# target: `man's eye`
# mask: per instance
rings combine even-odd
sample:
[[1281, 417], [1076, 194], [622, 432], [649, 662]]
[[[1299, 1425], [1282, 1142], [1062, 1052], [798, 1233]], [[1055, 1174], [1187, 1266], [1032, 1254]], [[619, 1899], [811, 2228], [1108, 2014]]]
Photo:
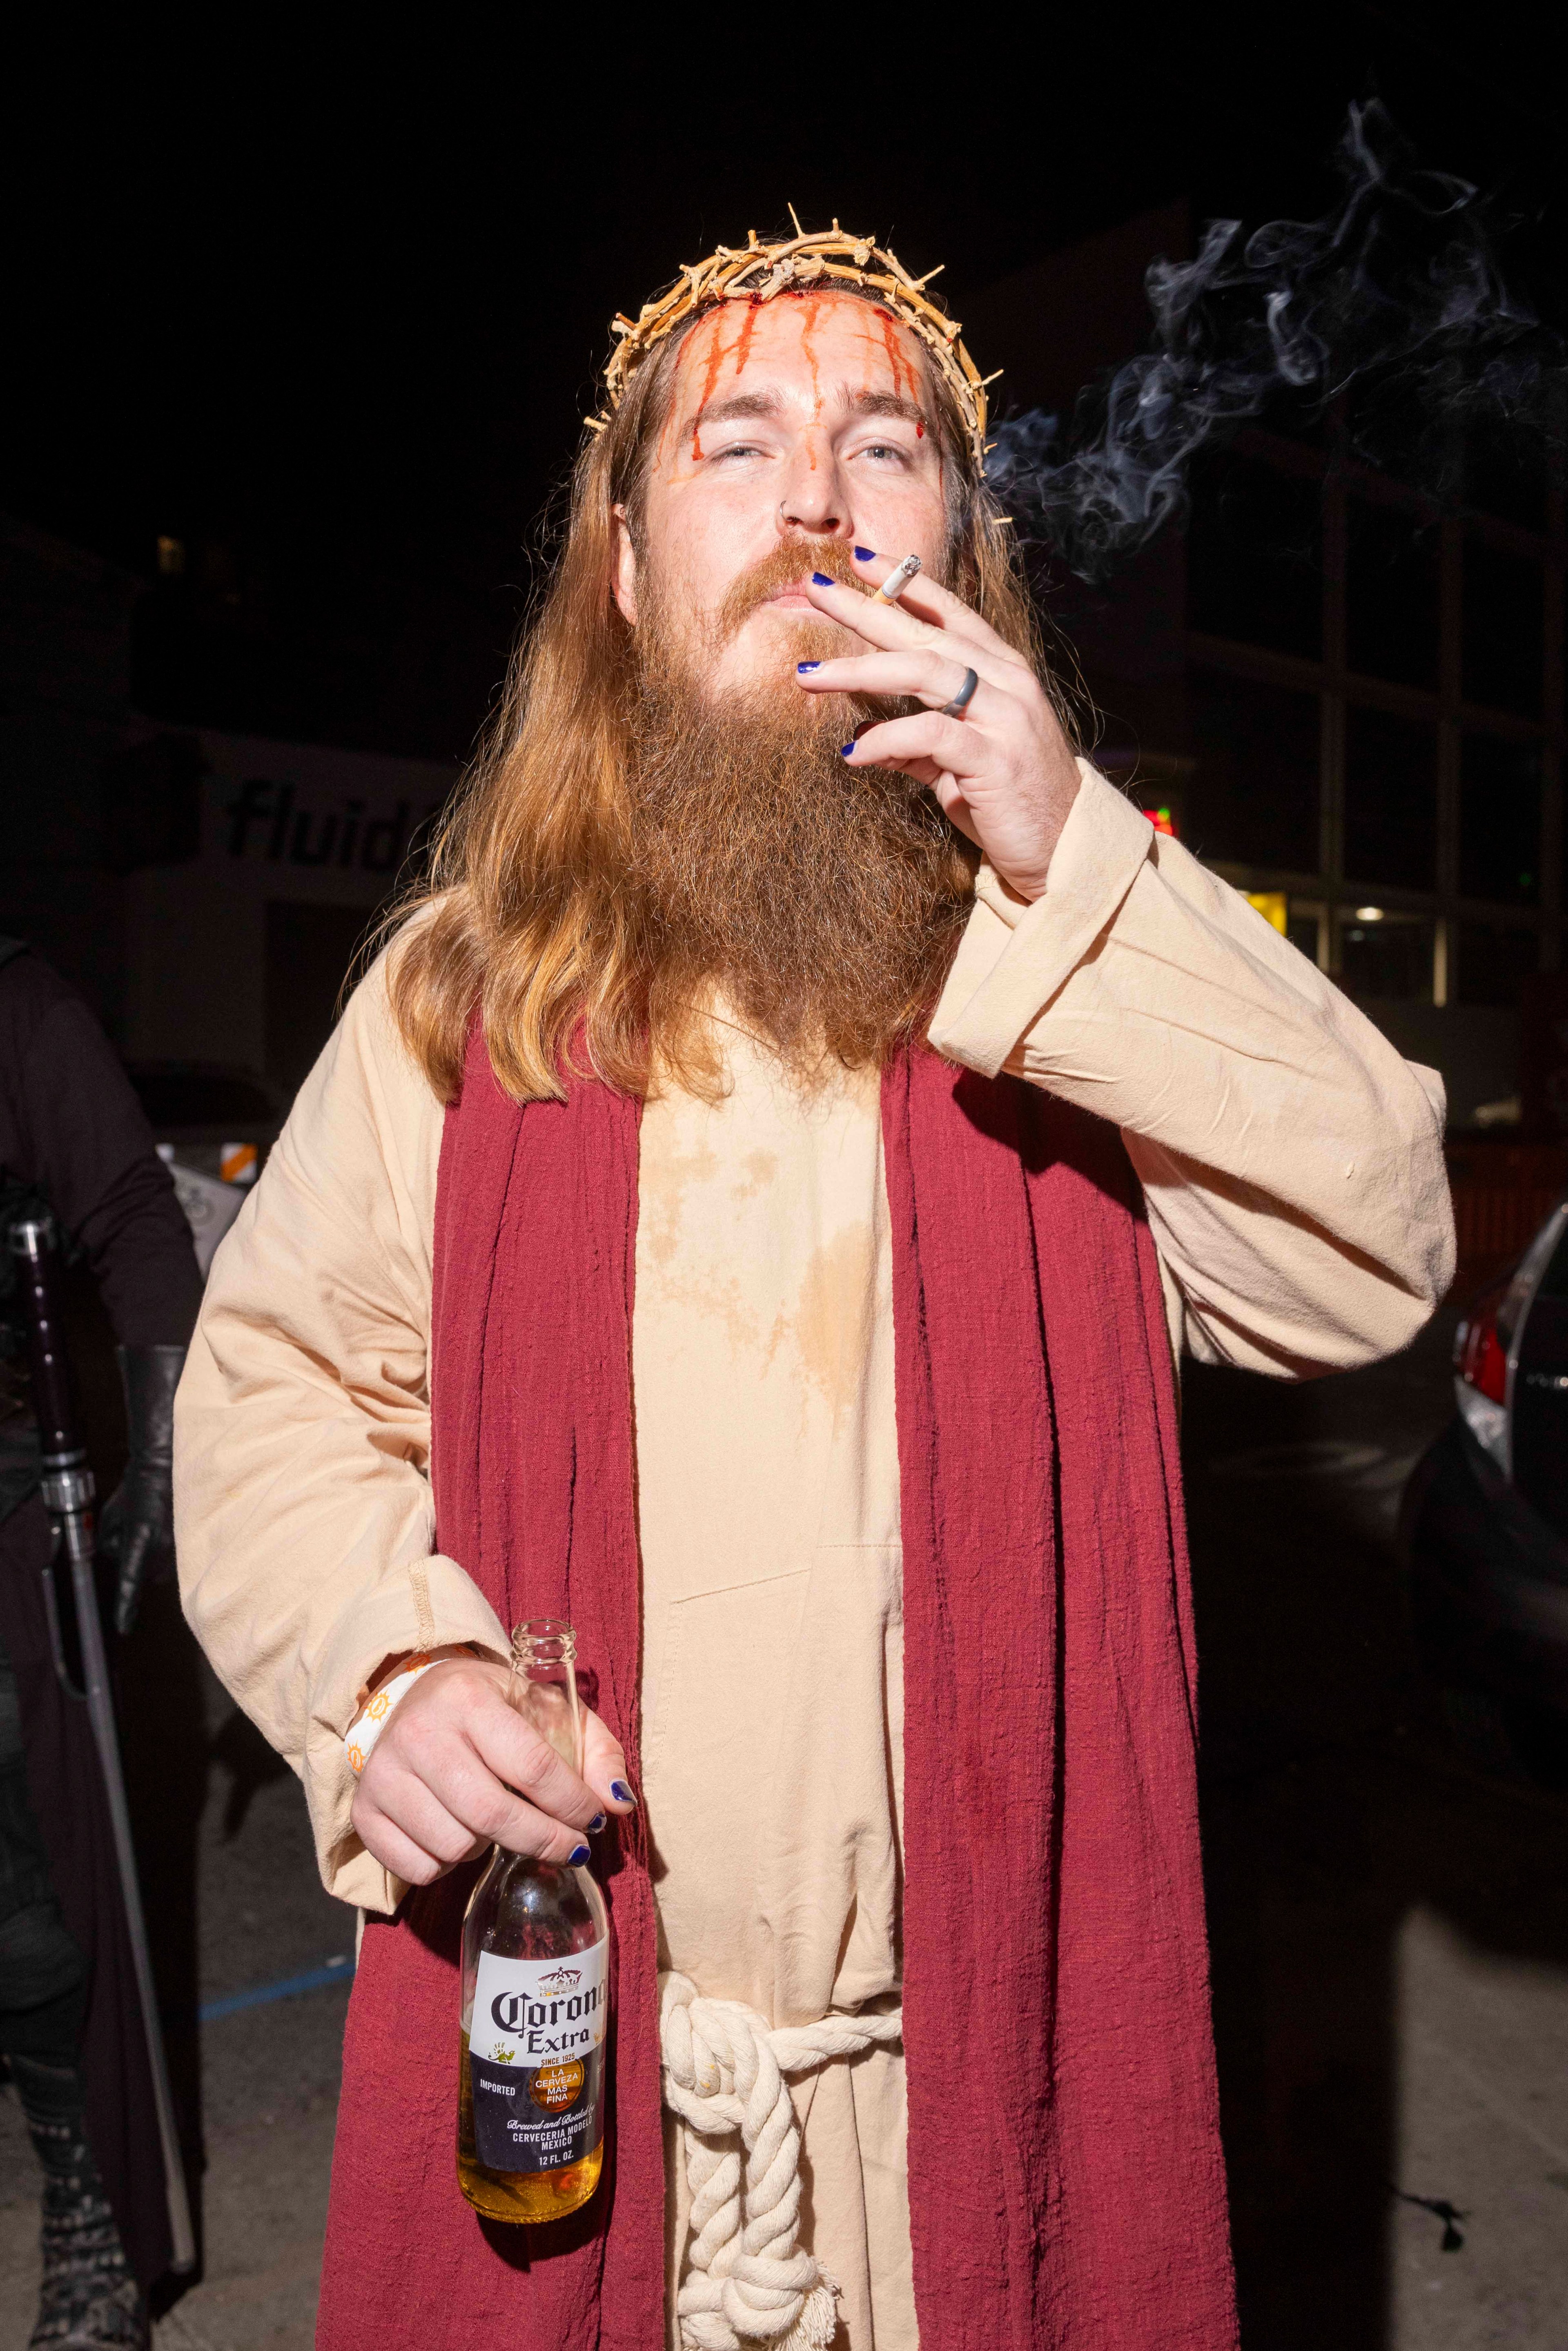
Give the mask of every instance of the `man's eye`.
[[876, 444], [868, 445], [863, 454], [880, 460], [890, 459], [902, 463], [908, 454], [900, 444]]
[[739, 456], [754, 456], [762, 454], [758, 444], [737, 444], [727, 445], [709, 454], [713, 459], [722, 459]]

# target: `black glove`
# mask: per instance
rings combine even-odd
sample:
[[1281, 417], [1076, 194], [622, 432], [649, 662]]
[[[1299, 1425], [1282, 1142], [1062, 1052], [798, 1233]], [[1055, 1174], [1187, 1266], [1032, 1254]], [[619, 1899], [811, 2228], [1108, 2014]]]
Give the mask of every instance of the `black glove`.
[[122, 1482], [105, 1505], [99, 1520], [99, 1548], [116, 1567], [114, 1622], [121, 1635], [132, 1630], [144, 1583], [172, 1573], [173, 1562], [172, 1481], [173, 1400], [186, 1353], [182, 1345], [117, 1348], [126, 1404], [129, 1449]]

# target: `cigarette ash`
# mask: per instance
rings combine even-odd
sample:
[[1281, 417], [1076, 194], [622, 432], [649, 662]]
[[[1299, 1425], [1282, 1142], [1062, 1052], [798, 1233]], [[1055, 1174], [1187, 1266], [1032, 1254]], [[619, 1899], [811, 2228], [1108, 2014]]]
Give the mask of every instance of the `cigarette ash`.
[[1196, 453], [1288, 399], [1298, 419], [1318, 416], [1343, 395], [1353, 451], [1441, 496], [1451, 487], [1467, 424], [1505, 433], [1524, 451], [1562, 444], [1566, 347], [1501, 277], [1484, 197], [1460, 178], [1419, 169], [1380, 104], [1353, 106], [1336, 160], [1344, 191], [1337, 208], [1315, 222], [1274, 221], [1246, 235], [1237, 220], [1211, 222], [1191, 263], [1154, 262], [1145, 279], [1155, 323], [1155, 346], [1082, 391], [1070, 423], [1038, 408], [996, 424], [987, 480], [1025, 539], [1048, 545], [1080, 576], [1097, 582], [1186, 510], [1186, 467]]

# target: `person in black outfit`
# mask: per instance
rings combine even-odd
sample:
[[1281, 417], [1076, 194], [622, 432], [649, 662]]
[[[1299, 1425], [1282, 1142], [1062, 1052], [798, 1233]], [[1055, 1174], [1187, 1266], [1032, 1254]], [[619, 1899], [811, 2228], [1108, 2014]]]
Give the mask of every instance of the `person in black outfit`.
[[103, 1510], [99, 1541], [113, 1568], [116, 1625], [129, 1631], [145, 1579], [172, 1566], [172, 1396], [200, 1301], [201, 1281], [188, 1227], [130, 1082], [86, 1003], [44, 962], [14, 941], [0, 940], [0, 2042], [45, 2173], [43, 2290], [33, 2351], [141, 2346], [147, 2339], [146, 2292], [171, 2257], [161, 2161], [108, 1814], [84, 1706], [63, 1690], [54, 1667], [43, 1589], [52, 1537], [38, 1489], [39, 1458], [6, 1237], [16, 1216], [50, 1208], [71, 1255], [87, 1259], [115, 1331], [127, 1409], [129, 1456], [123, 1482]]

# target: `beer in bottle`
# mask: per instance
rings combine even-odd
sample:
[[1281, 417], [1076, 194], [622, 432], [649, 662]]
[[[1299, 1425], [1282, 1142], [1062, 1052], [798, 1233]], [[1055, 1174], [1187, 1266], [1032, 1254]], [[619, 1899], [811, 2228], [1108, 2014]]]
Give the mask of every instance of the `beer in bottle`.
[[[533, 2224], [561, 2218], [586, 2203], [598, 2187], [603, 2158], [603, 2073], [608, 2000], [608, 1919], [603, 1899], [589, 1871], [510, 1854], [497, 1845], [467, 1906], [463, 1933], [458, 2175], [464, 2195], [480, 2212], [494, 2220]], [[572, 1627], [559, 1619], [535, 1619], [517, 1625], [513, 1634], [509, 1702], [580, 1773], [582, 1736]]]

